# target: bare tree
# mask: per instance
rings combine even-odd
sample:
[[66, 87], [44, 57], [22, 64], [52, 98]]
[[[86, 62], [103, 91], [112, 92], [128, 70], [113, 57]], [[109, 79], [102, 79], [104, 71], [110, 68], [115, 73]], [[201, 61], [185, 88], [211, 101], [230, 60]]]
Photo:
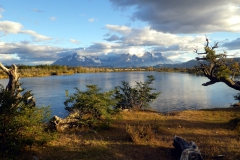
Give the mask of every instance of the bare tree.
[[[12, 65], [10, 69], [6, 68], [1, 62], [0, 64], [0, 68], [8, 75], [9, 79], [8, 85], [6, 87], [6, 91], [9, 91], [15, 94], [19, 97], [22, 97], [21, 92], [24, 90], [21, 87], [21, 85], [19, 81], [20, 77], [18, 73], [18, 69], [16, 65], [14, 64]], [[32, 91], [26, 91], [28, 92], [24, 93], [24, 97], [28, 97], [27, 98], [25, 103], [28, 104], [32, 104], [30, 105], [34, 106], [36, 105], [36, 101], [32, 94], [33, 93], [29, 93]]]
[[10, 69], [6, 68], [1, 62], [0, 64], [0, 68], [8, 75], [9, 79], [8, 85], [6, 86], [6, 90], [11, 91], [16, 91], [14, 90], [19, 89], [20, 84], [19, 83], [19, 78], [18, 69], [16, 65], [14, 63]]
[[239, 62], [237, 62], [232, 58], [227, 58], [227, 56], [229, 56], [226, 51], [223, 51], [223, 53], [216, 54], [216, 53], [215, 49], [219, 47], [219, 45], [218, 47], [219, 42], [216, 42], [211, 48], [209, 45], [209, 41], [206, 37], [206, 44], [204, 48], [205, 52], [201, 53], [198, 52], [198, 49], [195, 49], [195, 52], [199, 55], [201, 55], [201, 57], [196, 57], [197, 60], [199, 64], [200, 65], [196, 68], [202, 72], [206, 78], [207, 77], [210, 81], [207, 82], [202, 84], [204, 86], [208, 86], [214, 84], [218, 82], [222, 82], [226, 84], [228, 86], [236, 90], [240, 90], [240, 81], [235, 80], [235, 75], [240, 72], [239, 67]]

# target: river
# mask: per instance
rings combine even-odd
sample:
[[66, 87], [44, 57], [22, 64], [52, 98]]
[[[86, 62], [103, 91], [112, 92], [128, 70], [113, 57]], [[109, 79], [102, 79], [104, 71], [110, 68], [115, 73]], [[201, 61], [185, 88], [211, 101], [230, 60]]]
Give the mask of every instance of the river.
[[[155, 71], [147, 72], [143, 71], [141, 72], [121, 72], [99, 73], [84, 73], [71, 75], [55, 76], [43, 77], [25, 78], [21, 78], [20, 81], [23, 85], [21, 86], [27, 90], [32, 90], [38, 106], [51, 106], [52, 115], [57, 115], [63, 117], [67, 115], [67, 113], [64, 108], [65, 95], [65, 91], [68, 90], [70, 95], [74, 93], [76, 87], [85, 92], [87, 84], [94, 84], [99, 86], [104, 91], [110, 90], [117, 86], [121, 85], [121, 81], [126, 81], [130, 83], [130, 85], [135, 85], [135, 82], [146, 81], [148, 75], [154, 75], [155, 80], [152, 86], [156, 89], [156, 92], [162, 92], [159, 96], [150, 106], [158, 111], [163, 112], [192, 109], [220, 108], [227, 107], [236, 102], [233, 97], [239, 92], [228, 87], [224, 83], [219, 83], [206, 87], [202, 86], [201, 84], [209, 80], [205, 77], [196, 77], [198, 76], [182, 73], [173, 73], [153, 72]], [[6, 85], [9, 79], [0, 79], [0, 84]]]

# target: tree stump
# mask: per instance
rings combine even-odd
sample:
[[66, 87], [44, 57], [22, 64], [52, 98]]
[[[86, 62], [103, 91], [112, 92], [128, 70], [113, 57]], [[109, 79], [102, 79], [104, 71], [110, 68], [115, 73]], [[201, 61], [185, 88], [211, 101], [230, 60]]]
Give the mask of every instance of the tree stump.
[[17, 67], [15, 64], [13, 64], [11, 69], [6, 68], [4, 65], [3, 66], [1, 62], [0, 64], [0, 68], [8, 75], [9, 79], [8, 85], [6, 86], [6, 90], [9, 91], [13, 91], [13, 93], [16, 89], [18, 89], [16, 90], [21, 89], [20, 86], [19, 79], [19, 75], [17, 71], [18, 68]]

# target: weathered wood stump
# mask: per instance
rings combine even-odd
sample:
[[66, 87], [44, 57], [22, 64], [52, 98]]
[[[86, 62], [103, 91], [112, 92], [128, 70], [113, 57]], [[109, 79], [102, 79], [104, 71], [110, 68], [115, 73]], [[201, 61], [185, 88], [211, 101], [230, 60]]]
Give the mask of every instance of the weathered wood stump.
[[0, 64], [0, 68], [8, 75], [9, 79], [8, 85], [6, 86], [6, 90], [11, 91], [15, 91], [16, 88], [17, 90], [20, 86], [19, 79], [19, 75], [17, 71], [18, 68], [17, 67], [15, 64], [13, 64], [11, 69], [6, 68], [4, 65], [3, 66], [1, 62]]
[[61, 118], [57, 116], [52, 116], [54, 117], [50, 119], [50, 123], [53, 125], [54, 130], [62, 132], [60, 131], [64, 131], [72, 128], [78, 127], [81, 125], [78, 123], [79, 121], [80, 120], [69, 116], [65, 118]]
[[[13, 93], [11, 94], [15, 94], [19, 97], [22, 97], [20, 93], [21, 93], [22, 90], [20, 82], [19, 83], [20, 77], [18, 73], [18, 69], [16, 65], [14, 64], [12, 65], [10, 69], [6, 68], [0, 61], [0, 69], [1, 69], [8, 75], [9, 79], [9, 81], [6, 87], [6, 91], [9, 91]], [[29, 97], [28, 95], [26, 102], [24, 103], [31, 105], [33, 108], [36, 104], [36, 100], [35, 99], [30, 92], [30, 90], [28, 93]]]
[[173, 141], [173, 145], [177, 151], [181, 153], [181, 157], [180, 160], [203, 160], [203, 159], [197, 145], [193, 142], [192, 141], [188, 142], [184, 139], [178, 136], [175, 136]]

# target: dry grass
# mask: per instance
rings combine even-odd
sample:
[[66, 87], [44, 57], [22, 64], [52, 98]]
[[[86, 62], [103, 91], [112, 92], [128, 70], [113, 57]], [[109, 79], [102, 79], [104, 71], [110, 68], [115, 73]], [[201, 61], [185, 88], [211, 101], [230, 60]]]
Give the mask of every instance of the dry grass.
[[94, 160], [110, 160], [114, 159], [119, 160], [150, 160], [173, 160], [179, 158], [172, 145], [174, 134], [182, 137], [188, 141], [194, 141], [200, 149], [204, 159], [213, 159], [211, 157], [218, 155], [226, 155], [223, 159], [234, 160], [240, 159], [240, 151], [239, 128], [230, 120], [240, 118], [240, 108], [229, 108], [227, 109], [219, 109], [192, 111], [187, 111], [177, 112], [165, 115], [154, 112], [122, 112], [115, 117], [113, 124], [108, 131], [98, 127], [96, 131], [84, 130], [72, 130], [67, 133], [59, 133], [59, 138], [53, 141], [43, 148], [35, 148], [34, 152], [37, 157], [42, 160]]

